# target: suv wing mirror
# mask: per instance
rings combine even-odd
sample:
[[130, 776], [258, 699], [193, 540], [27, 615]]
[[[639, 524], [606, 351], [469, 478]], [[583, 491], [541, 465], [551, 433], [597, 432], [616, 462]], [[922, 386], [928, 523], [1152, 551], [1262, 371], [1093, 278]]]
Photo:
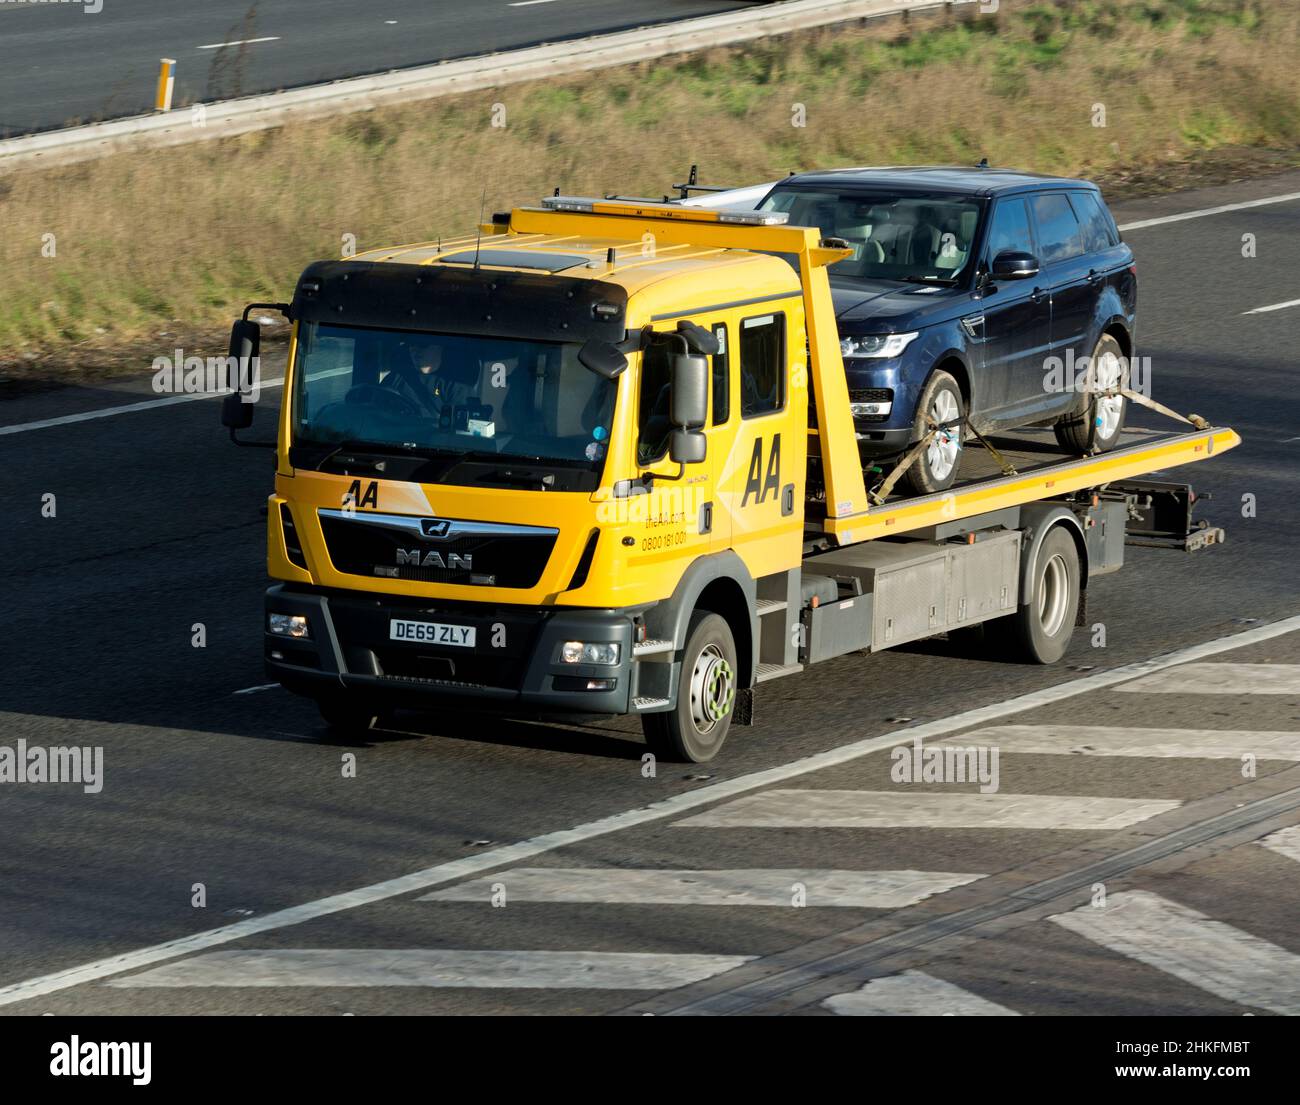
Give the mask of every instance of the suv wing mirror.
[[995, 280], [1013, 280], [1029, 278], [1038, 275], [1040, 268], [1038, 259], [1031, 253], [1020, 251], [1007, 250], [1001, 252], [993, 259], [992, 276]]

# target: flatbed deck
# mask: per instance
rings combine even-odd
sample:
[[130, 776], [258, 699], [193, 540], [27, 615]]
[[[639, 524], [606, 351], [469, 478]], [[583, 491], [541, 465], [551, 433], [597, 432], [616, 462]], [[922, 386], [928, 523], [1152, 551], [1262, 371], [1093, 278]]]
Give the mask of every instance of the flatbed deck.
[[832, 537], [841, 546], [886, 536], [892, 536], [967, 517], [1099, 487], [1120, 480], [1163, 474], [1168, 469], [1208, 458], [1239, 445], [1240, 438], [1232, 429], [1212, 427], [1185, 432], [1167, 432], [1145, 429], [1129, 430], [1118, 448], [1093, 457], [1069, 457], [1060, 451], [1050, 429], [1031, 429], [988, 439], [1016, 471], [1016, 475], [1005, 475], [991, 453], [975, 439], [966, 444], [959, 481], [949, 491], [923, 496], [891, 495], [886, 502], [862, 512], [809, 521], [811, 529]]

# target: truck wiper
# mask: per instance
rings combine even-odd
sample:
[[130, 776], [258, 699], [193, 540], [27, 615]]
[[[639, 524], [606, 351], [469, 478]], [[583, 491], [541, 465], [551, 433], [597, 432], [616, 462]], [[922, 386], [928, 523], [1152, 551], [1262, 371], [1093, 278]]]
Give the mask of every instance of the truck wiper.
[[406, 457], [411, 455], [411, 449], [396, 444], [382, 445], [357, 439], [346, 439], [335, 444], [317, 463], [317, 469], [321, 468], [341, 452], [346, 450], [380, 456], [395, 457]]

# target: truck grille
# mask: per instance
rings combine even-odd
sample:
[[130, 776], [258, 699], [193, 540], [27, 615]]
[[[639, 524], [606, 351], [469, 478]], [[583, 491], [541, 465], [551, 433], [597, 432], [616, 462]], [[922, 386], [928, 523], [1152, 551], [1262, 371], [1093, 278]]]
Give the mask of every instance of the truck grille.
[[543, 573], [558, 536], [556, 529], [370, 513], [321, 510], [318, 515], [330, 560], [339, 572], [367, 577], [437, 583], [522, 588], [535, 586]]

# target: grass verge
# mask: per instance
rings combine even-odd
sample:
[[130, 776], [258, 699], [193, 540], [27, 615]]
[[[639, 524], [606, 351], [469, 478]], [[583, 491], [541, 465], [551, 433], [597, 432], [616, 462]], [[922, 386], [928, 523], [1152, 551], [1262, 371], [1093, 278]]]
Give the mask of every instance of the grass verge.
[[545, 192], [660, 194], [695, 161], [710, 183], [751, 183], [804, 167], [902, 163], [990, 163], [1097, 178], [1115, 194], [1176, 188], [1213, 166], [1300, 164], [1300, 6], [1289, 0], [1004, 0], [996, 15], [966, 9], [808, 32], [545, 82], [536, 82], [289, 126], [256, 134], [0, 177], [0, 257], [7, 280], [0, 304], [0, 375], [74, 375], [143, 370], [157, 353], [214, 351], [233, 312], [249, 300], [286, 298], [307, 261], [339, 254], [350, 239], [358, 249], [466, 232], [477, 219], [483, 194], [489, 210], [534, 201]]

